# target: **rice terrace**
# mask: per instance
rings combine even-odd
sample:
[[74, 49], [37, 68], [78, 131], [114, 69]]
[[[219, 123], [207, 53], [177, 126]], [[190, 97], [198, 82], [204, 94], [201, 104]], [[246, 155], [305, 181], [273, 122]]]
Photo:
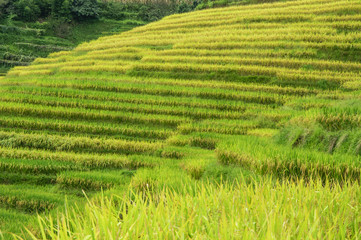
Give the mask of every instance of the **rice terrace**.
[[158, 19], [135, 23], [126, 29], [107, 33], [96, 39], [84, 42], [73, 48], [59, 50], [20, 66], [11, 67], [0, 79], [0, 239], [319, 239], [361, 239], [361, 0], [328, 0], [242, 1], [233, 2], [204, 1], [202, 7], [165, 14]]

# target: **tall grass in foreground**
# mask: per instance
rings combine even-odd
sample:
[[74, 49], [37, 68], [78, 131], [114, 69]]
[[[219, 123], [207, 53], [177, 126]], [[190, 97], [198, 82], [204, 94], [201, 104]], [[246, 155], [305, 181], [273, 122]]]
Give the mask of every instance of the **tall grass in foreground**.
[[38, 216], [41, 233], [33, 235], [29, 232], [33, 239], [204, 239], [358, 239], [360, 235], [361, 211], [361, 190], [359, 185], [354, 183], [348, 183], [342, 186], [325, 184], [318, 180], [310, 181], [307, 185], [303, 182], [275, 182], [269, 179], [251, 184], [239, 183], [233, 185], [225, 184], [216, 186], [211, 184], [197, 183], [191, 186], [184, 186], [180, 193], [166, 189], [149, 193], [135, 193], [128, 195], [107, 197], [103, 196], [89, 201], [85, 208], [69, 208], [64, 212], [58, 214], [56, 218]]

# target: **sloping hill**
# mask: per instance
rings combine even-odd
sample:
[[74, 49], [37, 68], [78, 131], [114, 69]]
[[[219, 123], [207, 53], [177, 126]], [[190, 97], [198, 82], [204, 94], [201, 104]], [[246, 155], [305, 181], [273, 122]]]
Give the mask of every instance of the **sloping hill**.
[[52, 34], [47, 32], [46, 28], [47, 22], [41, 23], [32, 23], [15, 22], [11, 21], [7, 22], [0, 22], [0, 76], [4, 76], [9, 69], [14, 66], [28, 66], [35, 58], [48, 56], [50, 53], [72, 49], [81, 42], [92, 40], [97, 38], [100, 36], [109, 35], [130, 30], [136, 26], [143, 25], [143, 22], [133, 20], [123, 21], [108, 20], [104, 19], [97, 21], [78, 24], [68, 28], [71, 30], [61, 38], [54, 33]]
[[[61, 204], [61, 196], [65, 192], [78, 200], [77, 189], [97, 190], [128, 185], [141, 189], [166, 185], [176, 187], [180, 181], [194, 181], [203, 177], [218, 178], [221, 172], [231, 178], [236, 177], [232, 169], [245, 169], [264, 174], [270, 173], [282, 177], [326, 177], [338, 180], [359, 179], [361, 168], [359, 156], [361, 152], [360, 132], [361, 118], [360, 90], [361, 44], [361, 6], [358, 0], [301, 0], [296, 1], [212, 9], [167, 17], [162, 20], [118, 35], [105, 37], [78, 46], [75, 50], [55, 53], [46, 58], [38, 58], [31, 66], [14, 68], [0, 83], [0, 144], [1, 168], [0, 179], [3, 184], [0, 194], [1, 207], [30, 212], [52, 209]], [[153, 174], [152, 167], [163, 169]], [[209, 169], [222, 169], [218, 173]]]

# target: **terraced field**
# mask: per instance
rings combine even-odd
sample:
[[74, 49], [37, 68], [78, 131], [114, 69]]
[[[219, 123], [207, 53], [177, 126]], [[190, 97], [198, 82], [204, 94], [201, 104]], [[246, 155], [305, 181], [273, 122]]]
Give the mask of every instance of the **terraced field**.
[[[338, 183], [359, 181], [361, 168], [361, 116], [361, 53], [361, 6], [358, 0], [298, 0], [278, 3], [230, 7], [169, 16], [161, 20], [118, 35], [103, 37], [91, 42], [82, 44], [73, 50], [54, 53], [47, 58], [37, 58], [31, 66], [13, 68], [5, 78], [0, 79], [0, 184], [0, 228], [3, 232], [20, 230], [16, 222], [26, 223], [36, 212], [41, 213], [63, 206], [65, 193], [71, 203], [84, 201], [82, 189], [90, 195], [102, 189], [125, 189], [129, 186], [135, 190], [155, 190], [165, 187], [180, 189], [183, 185], [203, 181], [233, 180], [243, 178], [261, 178], [269, 174], [278, 179], [308, 179], [315, 178]], [[359, 204], [345, 222], [355, 227], [339, 236], [352, 238], [359, 234], [358, 223]], [[337, 227], [327, 227], [319, 231], [337, 231]]]
[[48, 22], [38, 23], [28, 23], [7, 21], [0, 21], [0, 77], [4, 76], [11, 67], [18, 66], [25, 66], [30, 65], [33, 60], [39, 57], [45, 57], [54, 52], [63, 51], [72, 49], [81, 42], [92, 40], [98, 38], [99, 36], [110, 35], [129, 30], [144, 23], [136, 20], [120, 21], [103, 19], [97, 21], [79, 24], [68, 28], [72, 29], [66, 34], [64, 33], [62, 37], [55, 36], [55, 34], [49, 35], [47, 28]]

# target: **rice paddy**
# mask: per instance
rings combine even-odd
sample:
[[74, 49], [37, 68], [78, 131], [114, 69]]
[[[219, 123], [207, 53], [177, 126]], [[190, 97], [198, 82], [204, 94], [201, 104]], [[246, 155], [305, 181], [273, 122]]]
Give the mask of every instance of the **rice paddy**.
[[296, 0], [210, 9], [168, 16], [161, 20], [115, 35], [103, 37], [81, 45], [70, 51], [62, 51], [35, 60], [31, 65], [14, 67], [0, 81], [0, 236], [9, 239], [15, 233], [18, 239], [237, 239], [324, 239], [359, 239], [361, 232], [360, 224], [361, 122], [361, 33], [361, 6], [359, 0]]

